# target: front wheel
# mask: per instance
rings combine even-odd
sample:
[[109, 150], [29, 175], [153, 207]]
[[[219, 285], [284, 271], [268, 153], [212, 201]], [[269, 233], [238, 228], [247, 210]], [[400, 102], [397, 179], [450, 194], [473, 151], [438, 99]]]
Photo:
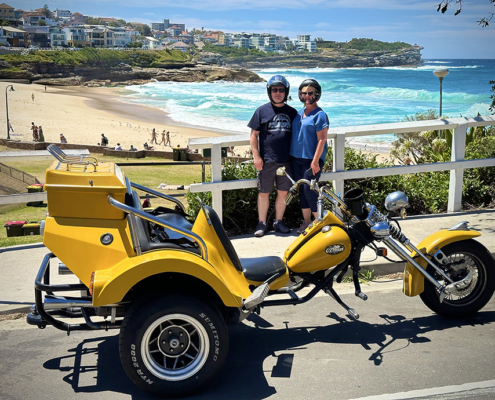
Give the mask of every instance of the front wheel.
[[[441, 249], [447, 258], [448, 262], [440, 266], [453, 281], [459, 281], [466, 277], [469, 272], [473, 272], [473, 278], [470, 285], [461, 290], [457, 290], [446, 296], [443, 302], [439, 302], [439, 291], [435, 286], [425, 279], [425, 287], [420, 296], [425, 305], [438, 314], [452, 318], [460, 318], [469, 316], [474, 314], [486, 305], [491, 298], [495, 290], [495, 260], [484, 246], [475, 240], [471, 239], [450, 244]], [[443, 285], [450, 284], [430, 264], [426, 270], [439, 282]]]
[[217, 309], [195, 298], [183, 295], [172, 295], [134, 304], [125, 317], [121, 330], [119, 344], [121, 360], [126, 373], [136, 385], [145, 390], [161, 396], [181, 396], [195, 392], [216, 374], [226, 359], [228, 348], [228, 333], [224, 320]]

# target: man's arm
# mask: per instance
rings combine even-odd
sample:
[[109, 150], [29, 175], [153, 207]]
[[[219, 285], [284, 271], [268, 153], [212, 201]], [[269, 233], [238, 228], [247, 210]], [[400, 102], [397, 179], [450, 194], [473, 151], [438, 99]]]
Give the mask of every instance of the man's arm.
[[263, 161], [260, 155], [258, 145], [258, 137], [260, 132], [253, 129], [251, 129], [250, 140], [251, 149], [253, 154], [254, 160], [254, 166], [255, 166], [257, 170], [261, 171], [263, 167]]

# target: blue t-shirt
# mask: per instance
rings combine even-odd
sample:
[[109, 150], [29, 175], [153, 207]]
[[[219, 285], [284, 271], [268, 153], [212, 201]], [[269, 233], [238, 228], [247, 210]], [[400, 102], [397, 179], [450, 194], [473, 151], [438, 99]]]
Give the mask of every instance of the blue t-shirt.
[[284, 163], [290, 160], [290, 149], [292, 129], [292, 122], [297, 114], [297, 110], [292, 107], [285, 104], [283, 107], [276, 107], [271, 102], [259, 107], [255, 112], [248, 125], [251, 129], [260, 132], [259, 139], [260, 155], [264, 162]]
[[[329, 127], [329, 120], [327, 115], [319, 106], [304, 118], [303, 118], [305, 107], [299, 111], [292, 124], [292, 133], [290, 154], [292, 157], [306, 159], [313, 159], [318, 143], [317, 132]], [[326, 140], [324, 149], [320, 157], [324, 162], [325, 160], [328, 146]]]

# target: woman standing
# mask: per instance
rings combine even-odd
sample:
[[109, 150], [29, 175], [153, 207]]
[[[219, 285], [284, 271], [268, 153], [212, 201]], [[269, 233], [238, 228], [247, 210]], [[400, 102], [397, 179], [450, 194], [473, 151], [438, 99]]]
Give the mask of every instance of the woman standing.
[[[329, 125], [329, 120], [326, 114], [317, 104], [322, 92], [320, 84], [315, 79], [306, 79], [299, 85], [299, 99], [305, 105], [298, 113], [292, 125], [291, 151], [293, 172], [295, 180], [304, 179], [310, 180], [314, 179], [319, 180], [324, 163], [327, 151], [327, 133]], [[299, 197], [304, 220], [297, 232], [300, 233], [304, 231], [311, 222], [311, 213], [316, 219], [317, 213], [317, 197], [319, 196], [306, 185], [301, 185], [299, 192]]]

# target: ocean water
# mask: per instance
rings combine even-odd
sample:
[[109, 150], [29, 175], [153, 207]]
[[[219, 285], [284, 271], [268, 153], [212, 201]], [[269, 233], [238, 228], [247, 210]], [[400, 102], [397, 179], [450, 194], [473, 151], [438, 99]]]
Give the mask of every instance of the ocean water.
[[[466, 117], [489, 114], [491, 80], [495, 80], [495, 60], [446, 59], [426, 60], [424, 66], [413, 68], [394, 67], [374, 68], [360, 68], [264, 69], [254, 71], [265, 80], [276, 74], [283, 74], [290, 81], [292, 101], [288, 103], [297, 109], [302, 108], [297, 96], [297, 89], [302, 80], [314, 77], [322, 86], [322, 97], [318, 103], [329, 116], [331, 127], [363, 125], [404, 121], [405, 117], [433, 109], [439, 111], [439, 80], [433, 73], [434, 68], [445, 67], [450, 71], [443, 81], [443, 115], [453, 118], [461, 116]], [[122, 97], [122, 101], [150, 106], [163, 110], [179, 125], [184, 124], [223, 131], [227, 134], [248, 133], [247, 124], [256, 108], [267, 101], [266, 83], [235, 83], [225, 82], [203, 83], [154, 82], [139, 86], [127, 86], [128, 93]], [[388, 144], [394, 139], [394, 135], [379, 135], [354, 139], [358, 141]]]

